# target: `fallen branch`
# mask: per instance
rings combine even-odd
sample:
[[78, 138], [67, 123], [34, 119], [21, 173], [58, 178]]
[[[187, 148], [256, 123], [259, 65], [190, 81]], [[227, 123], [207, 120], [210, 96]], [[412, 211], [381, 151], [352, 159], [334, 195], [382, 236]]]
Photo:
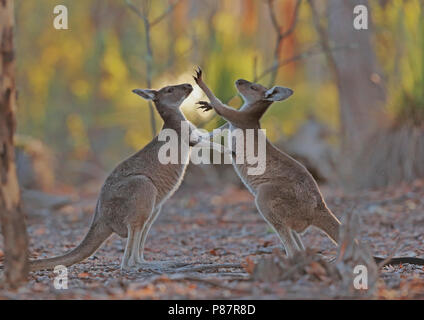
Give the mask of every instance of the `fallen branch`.
[[[245, 294], [250, 293], [252, 292], [249, 290], [232, 287], [221, 283], [215, 278], [201, 276], [187, 275], [177, 275], [169, 278], [172, 280], [179, 280], [179, 281], [183, 280], [199, 282], [212, 286], [220, 288], [226, 290], [234, 291]], [[236, 279], [239, 280], [245, 280], [248, 278], [243, 278], [245, 279]]]
[[174, 269], [176, 273], [177, 272], [196, 272], [210, 270], [225, 268], [239, 268], [243, 269], [242, 265], [238, 263], [226, 263], [222, 264], [208, 264], [193, 266], [183, 267]]
[[390, 253], [387, 258], [386, 258], [382, 261], [377, 264], [379, 270], [384, 266], [393, 258], [397, 251], [400, 245], [400, 237], [398, 236], [396, 240], [396, 243], [393, 249]]

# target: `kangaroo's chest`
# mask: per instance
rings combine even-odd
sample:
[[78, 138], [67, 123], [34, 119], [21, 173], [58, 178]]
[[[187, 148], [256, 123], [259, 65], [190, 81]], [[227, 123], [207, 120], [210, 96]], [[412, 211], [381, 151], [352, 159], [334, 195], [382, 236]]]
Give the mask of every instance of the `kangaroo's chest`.
[[269, 181], [267, 169], [268, 169], [267, 162], [267, 147], [266, 136], [259, 137], [261, 133], [256, 129], [240, 129], [230, 124], [231, 139], [230, 144], [231, 142], [232, 149], [236, 151], [235, 155], [232, 156], [232, 163], [236, 173], [251, 193], [255, 195], [259, 186], [260, 185]]
[[158, 191], [158, 204], [161, 204], [174, 194], [181, 184], [183, 180], [187, 166], [188, 166], [190, 154], [190, 148], [183, 148], [184, 150], [179, 151], [178, 163], [167, 163], [168, 160], [162, 161], [164, 159], [160, 159], [160, 154], [158, 155], [159, 157], [156, 171], [149, 174], [156, 187]]

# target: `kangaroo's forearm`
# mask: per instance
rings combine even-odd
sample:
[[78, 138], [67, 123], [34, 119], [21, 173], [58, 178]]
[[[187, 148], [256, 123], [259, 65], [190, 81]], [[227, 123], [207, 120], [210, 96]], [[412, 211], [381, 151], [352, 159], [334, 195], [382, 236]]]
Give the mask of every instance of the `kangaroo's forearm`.
[[222, 104], [215, 103], [211, 101], [211, 105], [214, 109], [216, 113], [228, 121], [235, 123], [237, 123], [240, 115], [238, 114], [241, 113], [237, 110], [227, 106], [221, 103]]
[[210, 104], [214, 109], [217, 114], [231, 121], [231, 120], [235, 120], [238, 115], [238, 110], [231, 108], [224, 104], [217, 98], [203, 81], [200, 81], [198, 85], [204, 92], [210, 101]]
[[221, 106], [225, 107], [225, 106], [213, 93], [209, 88], [203, 81], [199, 81], [198, 86], [199, 84], [199, 86], [208, 98], [210, 101], [211, 105], [216, 106]]

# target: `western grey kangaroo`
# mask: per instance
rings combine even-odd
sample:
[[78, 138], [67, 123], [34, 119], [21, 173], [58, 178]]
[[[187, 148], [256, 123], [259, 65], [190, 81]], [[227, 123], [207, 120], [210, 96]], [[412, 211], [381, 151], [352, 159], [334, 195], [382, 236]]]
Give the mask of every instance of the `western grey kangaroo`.
[[[95, 214], [87, 234], [78, 247], [63, 255], [53, 258], [30, 261], [30, 270], [51, 269], [58, 265], [68, 266], [80, 262], [93, 254], [110, 235], [114, 232], [120, 236], [127, 239], [126, 247], [121, 266], [122, 269], [137, 267], [151, 266], [154, 262], [146, 262], [143, 257], [144, 245], [150, 228], [157, 217], [163, 204], [178, 188], [183, 178], [188, 162], [190, 154], [190, 146], [211, 147], [219, 151], [224, 150], [220, 144], [211, 144], [209, 140], [201, 138], [201, 134], [196, 134], [196, 127], [189, 122], [182, 113], [179, 108], [182, 102], [189, 96], [193, 89], [190, 83], [172, 86], [168, 86], [159, 90], [137, 89], [132, 91], [145, 99], [153, 101], [157, 110], [164, 122], [162, 130], [171, 129], [177, 133], [182, 143], [188, 144], [186, 148], [178, 147], [180, 160], [178, 164], [162, 164], [158, 158], [158, 152], [165, 142], [160, 140], [158, 136], [142, 149], [118, 165], [107, 178], [101, 189], [95, 210]], [[184, 141], [184, 136], [180, 135], [183, 122], [188, 125], [191, 133], [189, 141]], [[168, 266], [173, 266], [178, 264], [162, 262]]]
[[[272, 143], [266, 140], [266, 165], [264, 173], [259, 175], [249, 175], [246, 160], [241, 164], [236, 163], [233, 155], [233, 165], [236, 172], [255, 198], [256, 206], [263, 217], [279, 235], [288, 256], [293, 256], [297, 250], [305, 250], [299, 234], [303, 232], [310, 226], [314, 226], [325, 232], [333, 242], [338, 243], [340, 222], [327, 206], [316, 182], [312, 176], [303, 165], [285, 153], [276, 148]], [[221, 128], [228, 127], [230, 131], [241, 130], [245, 134], [247, 129], [254, 129], [257, 135], [260, 128], [260, 119], [273, 102], [282, 101], [290, 97], [294, 93], [291, 89], [278, 86], [269, 89], [259, 84], [240, 79], [236, 81], [236, 87], [245, 102], [239, 110], [227, 106], [217, 99], [202, 79], [202, 72], [199, 68], [194, 79], [211, 102], [199, 101], [200, 108], [206, 111], [214, 109], [216, 113], [229, 122]], [[385, 264], [398, 264], [403, 263], [424, 264], [424, 259], [403, 257], [392, 259]], [[384, 258], [373, 257], [378, 262], [384, 261]], [[255, 144], [259, 141], [255, 139]], [[254, 150], [258, 150], [257, 145]]]

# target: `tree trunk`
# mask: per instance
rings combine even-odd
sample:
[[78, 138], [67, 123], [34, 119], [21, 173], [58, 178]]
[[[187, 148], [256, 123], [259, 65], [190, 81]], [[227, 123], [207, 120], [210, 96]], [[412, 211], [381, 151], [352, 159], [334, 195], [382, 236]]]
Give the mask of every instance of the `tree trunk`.
[[[386, 95], [372, 43], [372, 25], [370, 12], [368, 10], [368, 30], [356, 30], [353, 25], [354, 17], [354, 8], [358, 5], [364, 5], [370, 10], [368, 0], [328, 0], [328, 39], [324, 31], [321, 31], [321, 39], [327, 46], [327, 57], [336, 81], [339, 95], [341, 128], [342, 134], [342, 145], [339, 164], [339, 175], [345, 187], [356, 188], [355, 179], [367, 164], [363, 162], [362, 155], [363, 151], [370, 148], [369, 143], [370, 139], [380, 126], [383, 115], [383, 109], [386, 99]], [[330, 52], [329, 44], [348, 47], [350, 49]]]
[[328, 30], [329, 40], [336, 46], [353, 45], [352, 49], [336, 51], [332, 53], [336, 69], [339, 93], [341, 123], [342, 129], [343, 149], [355, 152], [361, 149], [371, 133], [378, 127], [378, 123], [386, 99], [372, 43], [372, 32], [371, 16], [369, 11], [369, 30], [355, 30], [353, 26], [354, 12], [355, 5], [363, 4], [369, 9], [368, 0], [328, 0]]
[[14, 288], [26, 280], [28, 271], [27, 237], [24, 217], [20, 205], [20, 194], [16, 172], [13, 138], [16, 126], [15, 114], [16, 108], [16, 89], [15, 82], [13, 33], [14, 21], [14, 11], [13, 0], [1, 0], [0, 3], [0, 209], [1, 227], [4, 240], [5, 266], [5, 279], [8, 285]]

